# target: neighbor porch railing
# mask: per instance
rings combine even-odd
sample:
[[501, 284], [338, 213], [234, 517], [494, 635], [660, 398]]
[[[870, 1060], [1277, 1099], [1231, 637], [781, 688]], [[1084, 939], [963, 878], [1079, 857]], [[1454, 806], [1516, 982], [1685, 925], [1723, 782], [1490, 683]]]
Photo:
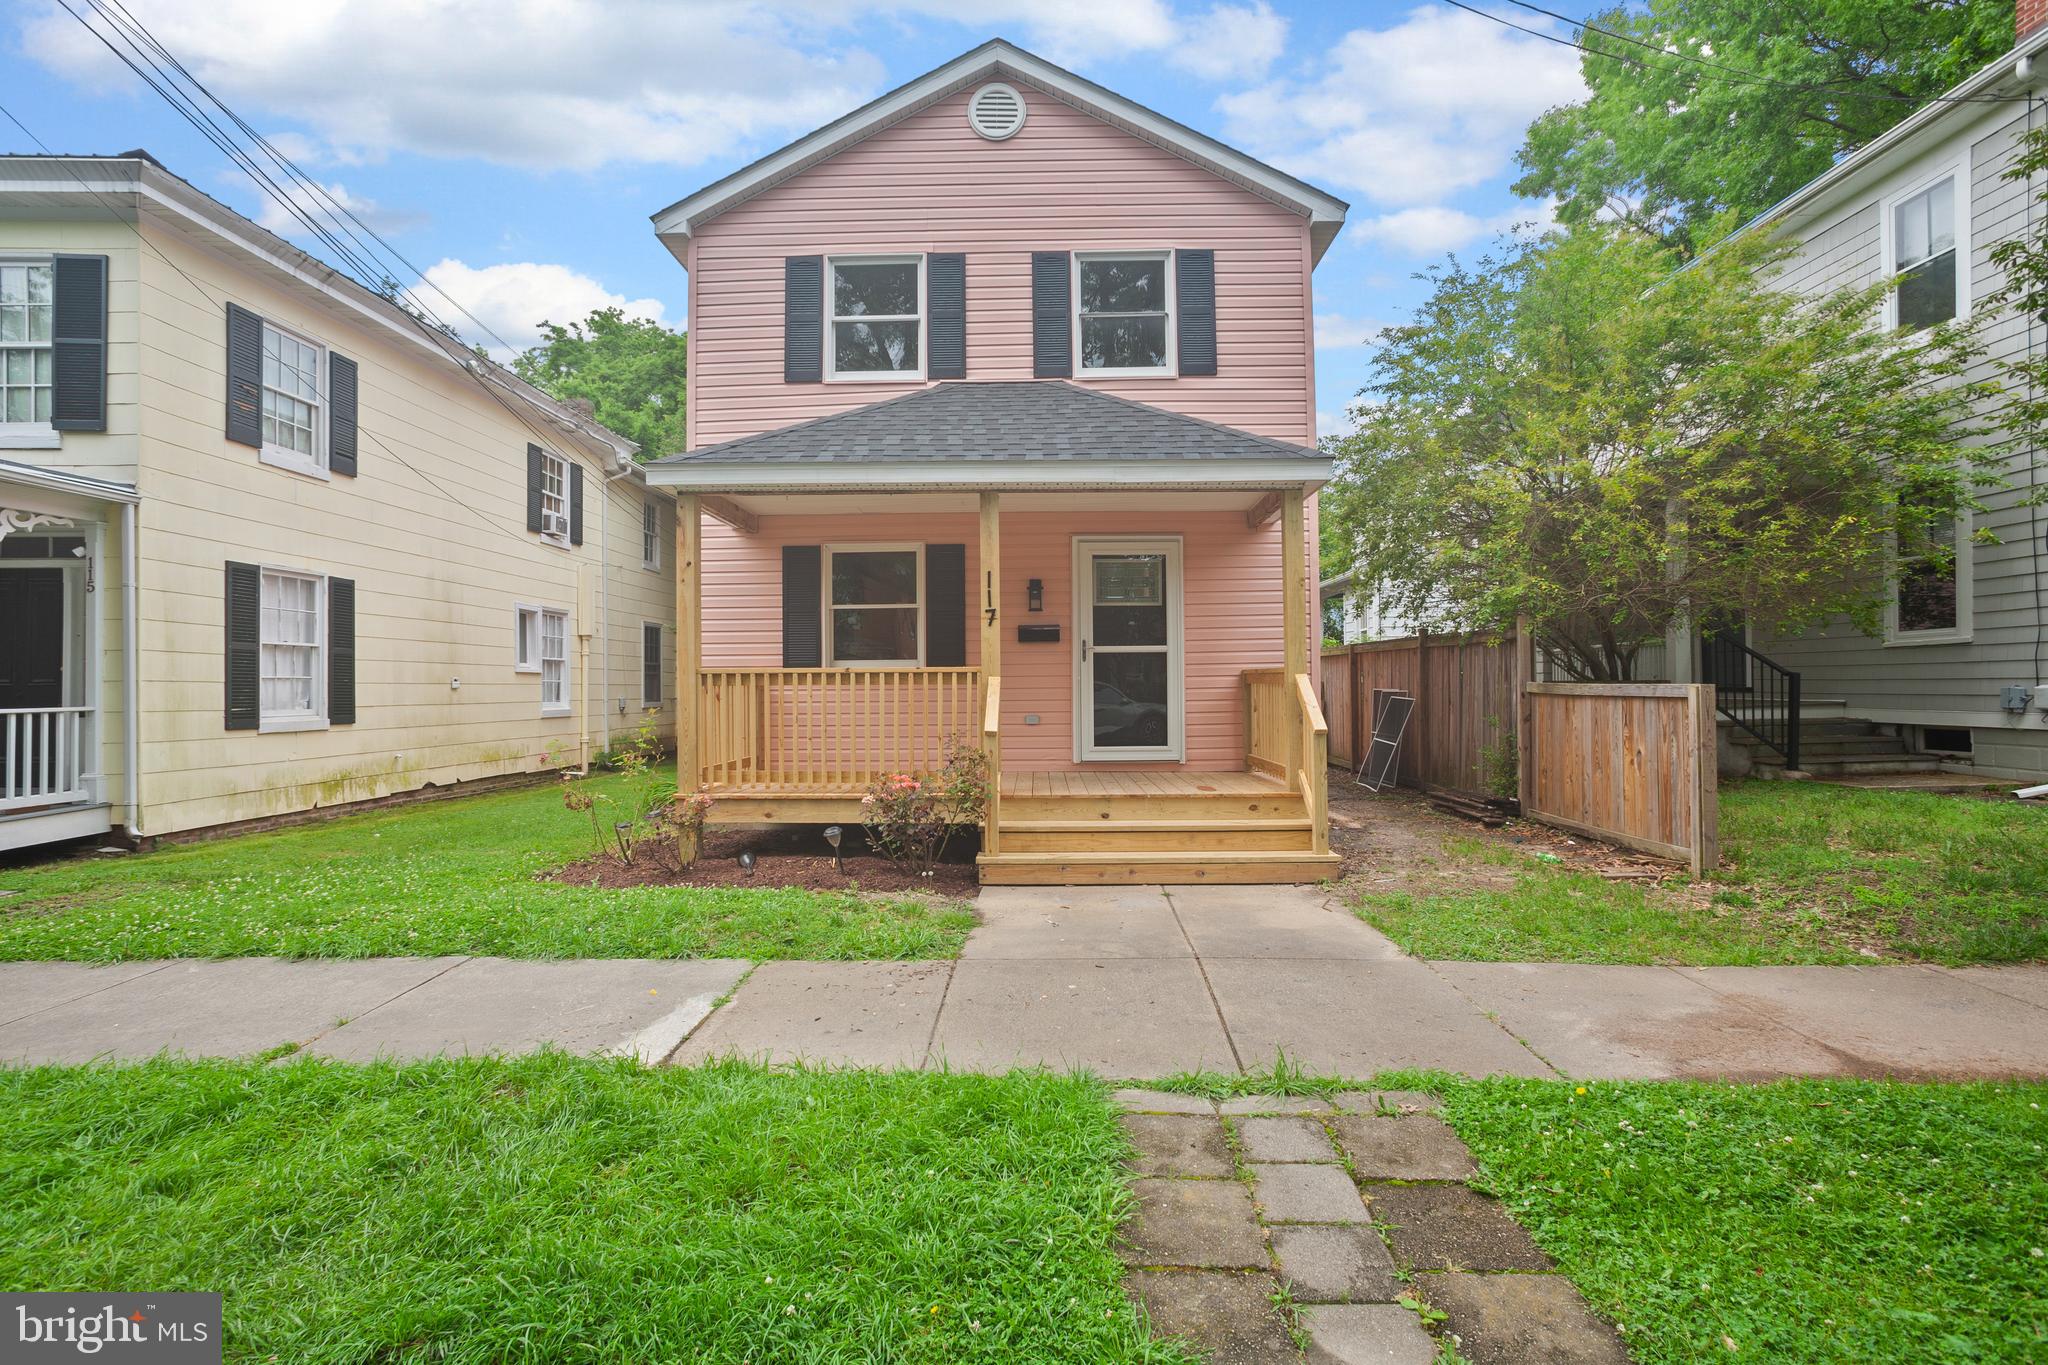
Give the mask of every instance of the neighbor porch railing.
[[90, 706], [0, 709], [0, 812], [84, 801], [88, 796], [85, 775], [86, 738], [93, 712]]
[[1256, 669], [1243, 671], [1247, 768], [1279, 778], [1300, 794], [1314, 825], [1314, 852], [1328, 852], [1327, 797], [1328, 726], [1307, 673], [1288, 674], [1284, 669]]
[[974, 668], [766, 669], [702, 671], [698, 691], [700, 784], [706, 787], [796, 793], [854, 793], [886, 773], [936, 770], [950, 738], [972, 743], [981, 732], [980, 673]]

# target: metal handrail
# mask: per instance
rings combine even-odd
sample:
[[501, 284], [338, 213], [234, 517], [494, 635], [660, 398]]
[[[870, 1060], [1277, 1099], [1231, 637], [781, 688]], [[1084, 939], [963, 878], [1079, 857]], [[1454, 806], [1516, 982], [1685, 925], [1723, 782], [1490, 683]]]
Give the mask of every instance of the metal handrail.
[[1716, 711], [1756, 739], [1782, 756], [1787, 770], [1799, 769], [1801, 743], [1802, 675], [1735, 639], [1719, 637], [1700, 641], [1701, 678], [1706, 681], [1721, 681], [1708, 676], [1708, 649], [1721, 653], [1721, 661], [1741, 660], [1747, 675], [1739, 686], [1716, 685]]

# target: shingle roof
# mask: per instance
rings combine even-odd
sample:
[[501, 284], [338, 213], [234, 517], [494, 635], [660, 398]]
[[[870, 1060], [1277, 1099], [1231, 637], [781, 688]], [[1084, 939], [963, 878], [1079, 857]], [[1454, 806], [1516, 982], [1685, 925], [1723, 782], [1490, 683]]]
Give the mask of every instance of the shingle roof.
[[1058, 380], [946, 382], [860, 408], [654, 461], [655, 466], [697, 463], [803, 463], [945, 461], [1181, 460], [1319, 459], [1320, 451], [1266, 438]]

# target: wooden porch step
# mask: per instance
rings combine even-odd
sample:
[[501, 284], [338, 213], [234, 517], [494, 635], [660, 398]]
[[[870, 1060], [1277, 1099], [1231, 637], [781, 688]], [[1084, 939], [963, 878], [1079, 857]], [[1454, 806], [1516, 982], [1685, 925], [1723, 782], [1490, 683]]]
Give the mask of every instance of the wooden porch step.
[[1005, 794], [1001, 800], [1001, 820], [1006, 829], [1018, 822], [1045, 821], [1068, 822], [1174, 822], [1204, 820], [1305, 819], [1308, 811], [1300, 794], [1276, 785], [1266, 792], [1220, 793], [1019, 795]]
[[980, 878], [984, 885], [1165, 884], [1272, 884], [1321, 882], [1337, 875], [1342, 865], [1339, 855], [1289, 851], [1213, 852], [1205, 856], [1168, 852], [1020, 853], [982, 854], [978, 859]]
[[1005, 815], [1002, 827], [1002, 846], [1005, 853], [1130, 852], [1169, 852], [1215, 854], [1256, 851], [1310, 851], [1313, 846], [1313, 822], [1305, 817], [1154, 820], [1014, 820]]

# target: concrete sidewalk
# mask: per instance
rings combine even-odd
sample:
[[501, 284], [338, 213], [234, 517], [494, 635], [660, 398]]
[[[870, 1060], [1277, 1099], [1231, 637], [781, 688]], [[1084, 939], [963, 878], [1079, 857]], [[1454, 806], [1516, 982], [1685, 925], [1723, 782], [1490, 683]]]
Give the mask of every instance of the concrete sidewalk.
[[59, 963], [0, 964], [0, 1063], [69, 1062], [156, 1054], [248, 1056], [288, 1043], [344, 1060], [530, 1050], [539, 1046], [689, 1062], [727, 1055], [836, 1064], [1000, 1070], [1016, 1065], [1091, 1068], [1112, 1078], [1147, 1079], [1189, 1069], [1258, 1070], [1281, 1053], [1307, 1070], [1361, 1078], [1392, 1068], [1583, 1078], [1764, 1078], [1787, 1075], [2048, 1076], [2048, 968], [1808, 967], [1699, 969], [1555, 964], [1426, 963], [1409, 957], [1316, 888], [989, 888], [977, 903], [982, 917], [958, 962], [768, 962], [748, 976], [742, 961], [515, 961], [477, 958], [133, 963], [99, 968]]

